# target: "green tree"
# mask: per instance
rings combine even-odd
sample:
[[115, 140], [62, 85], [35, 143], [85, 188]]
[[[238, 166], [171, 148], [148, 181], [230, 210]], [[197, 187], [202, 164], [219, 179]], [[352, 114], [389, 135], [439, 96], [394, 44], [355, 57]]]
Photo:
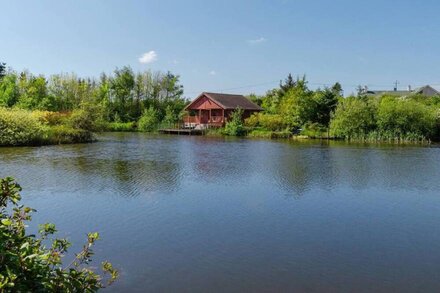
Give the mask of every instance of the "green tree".
[[129, 66], [124, 66], [122, 69], [116, 68], [114, 72], [114, 77], [110, 80], [110, 84], [111, 94], [113, 98], [114, 106], [114, 112], [118, 114], [122, 121], [131, 121], [135, 117], [130, 117], [129, 111], [128, 111], [133, 101], [133, 91], [135, 83], [135, 79], [134, 74], [132, 70]]
[[165, 110], [165, 115], [163, 121], [166, 124], [170, 126], [174, 124], [178, 121], [178, 115], [175, 113], [170, 105], [168, 105]]
[[343, 95], [343, 89], [340, 83], [338, 82], [336, 82], [331, 88], [331, 92], [332, 90], [333, 94], [339, 97], [342, 97]]
[[243, 113], [244, 113], [243, 109], [239, 108], [236, 108], [231, 114], [225, 126], [224, 132], [226, 135], [233, 136], [241, 136], [245, 135], [245, 131], [243, 123]]
[[5, 75], [1, 78], [0, 83], [0, 106], [5, 107], [10, 107], [14, 106], [17, 102], [19, 97], [19, 93], [17, 81], [17, 76], [16, 74], [11, 72], [11, 73]]
[[313, 96], [313, 92], [307, 88], [305, 79], [297, 80], [296, 86], [288, 91], [282, 99], [280, 105], [280, 114], [285, 118], [287, 123], [293, 128], [301, 126], [310, 121], [316, 121], [317, 105], [316, 101]]
[[2, 62], [0, 62], [0, 83], [1, 81], [6, 74], [7, 73], [6, 70], [6, 63]]
[[141, 117], [138, 122], [138, 129], [142, 131], [149, 132], [156, 130], [157, 127], [159, 123], [158, 111], [154, 108], [152, 107], [148, 107], [150, 108], [146, 109]]
[[297, 80], [296, 80], [293, 78], [291, 73], [290, 72], [284, 82], [280, 81], [280, 86], [279, 84], [280, 90], [279, 88], [280, 95], [284, 95], [285, 94], [290, 90], [296, 87], [297, 85]]
[[327, 88], [323, 90], [318, 90], [314, 92], [314, 96], [313, 97], [316, 103], [315, 111], [316, 111], [314, 119], [312, 119], [311, 123], [318, 123], [324, 127], [328, 127], [330, 122], [331, 116], [337, 106], [340, 96], [337, 95], [335, 90]]
[[32, 110], [32, 109], [47, 110], [56, 110], [56, 107], [54, 99], [52, 95], [48, 95], [47, 81], [43, 75], [35, 76], [27, 72], [21, 72], [18, 84], [19, 97], [17, 105], [20, 108]]
[[376, 107], [371, 101], [367, 101], [354, 97], [348, 97], [340, 102], [336, 108], [333, 118], [330, 124], [330, 132], [334, 137], [349, 139], [363, 139], [372, 131], [376, 130]]
[[428, 138], [433, 136], [436, 131], [436, 112], [438, 111], [436, 107], [430, 107], [422, 103], [412, 99], [402, 99], [390, 96], [381, 97], [381, 100], [378, 106], [377, 117], [378, 130], [382, 133], [386, 133], [398, 137], [404, 137], [410, 134], [422, 135]]

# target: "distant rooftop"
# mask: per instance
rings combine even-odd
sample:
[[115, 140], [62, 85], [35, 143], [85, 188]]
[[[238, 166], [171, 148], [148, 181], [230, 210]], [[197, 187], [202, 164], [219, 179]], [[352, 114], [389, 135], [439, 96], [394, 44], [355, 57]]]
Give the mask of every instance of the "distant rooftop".
[[440, 95], [440, 92], [435, 89], [429, 85], [427, 85], [411, 90], [413, 89], [403, 90], [371, 90], [367, 89], [365, 93], [368, 95], [372, 95], [376, 96], [385, 95], [408, 96], [408, 95], [417, 94], [421, 94], [429, 97], [433, 96]]

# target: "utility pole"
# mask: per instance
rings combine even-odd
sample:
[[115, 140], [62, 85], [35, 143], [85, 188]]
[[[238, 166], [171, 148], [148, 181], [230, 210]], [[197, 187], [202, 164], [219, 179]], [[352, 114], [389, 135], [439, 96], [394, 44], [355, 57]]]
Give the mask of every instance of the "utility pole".
[[399, 82], [396, 80], [394, 84], [395, 84], [394, 91], [397, 91], [397, 89]]

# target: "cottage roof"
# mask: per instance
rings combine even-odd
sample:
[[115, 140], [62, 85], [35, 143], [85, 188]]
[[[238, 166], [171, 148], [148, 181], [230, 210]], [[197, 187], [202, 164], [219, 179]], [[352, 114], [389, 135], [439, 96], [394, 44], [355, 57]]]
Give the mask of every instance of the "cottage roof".
[[260, 106], [254, 103], [242, 95], [230, 94], [216, 93], [204, 92], [196, 98], [193, 102], [189, 104], [186, 108], [190, 108], [191, 105], [201, 97], [204, 96], [212, 100], [221, 107], [225, 109], [233, 109], [240, 108], [244, 110], [252, 110], [259, 111], [264, 110]]

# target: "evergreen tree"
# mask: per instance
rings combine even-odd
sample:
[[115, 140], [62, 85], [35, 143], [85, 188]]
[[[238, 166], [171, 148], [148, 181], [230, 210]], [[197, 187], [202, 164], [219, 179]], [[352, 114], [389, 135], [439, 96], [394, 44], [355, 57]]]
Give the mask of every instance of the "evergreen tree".
[[0, 81], [2, 80], [5, 75], [6, 77], [6, 63], [2, 62], [0, 62]]

